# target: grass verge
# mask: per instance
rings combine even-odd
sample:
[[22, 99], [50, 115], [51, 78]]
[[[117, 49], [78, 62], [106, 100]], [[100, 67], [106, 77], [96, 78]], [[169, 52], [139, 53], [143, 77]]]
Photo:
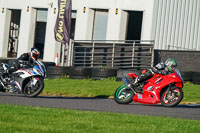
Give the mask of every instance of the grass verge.
[[46, 132], [50, 133], [65, 132], [63, 133], [70, 132], [70, 133], [77, 132], [86, 133], [90, 132], [94, 133], [97, 132], [101, 133], [105, 132], [114, 133], [122, 132], [147, 133], [166, 133], [170, 132], [183, 133], [200, 133], [200, 120], [188, 120], [175, 118], [165, 117], [159, 117], [136, 115], [127, 114], [109, 113], [100, 112], [84, 111], [78, 111], [72, 110], [58, 109], [35, 107], [24, 106], [8, 105], [0, 104], [0, 132], [7, 133], [41, 133]]
[[49, 79], [45, 80], [45, 87], [43, 93], [43, 94], [67, 96], [71, 96], [86, 97], [90, 97], [107, 96], [113, 96], [115, 89], [121, 85], [122, 85], [122, 82], [117, 82], [113, 79], [100, 80], [82, 79], [72, 79], [66, 78], [64, 79]]
[[[66, 96], [83, 97], [112, 97], [116, 89], [117, 88], [124, 83], [120, 82], [116, 82], [114, 78], [103, 80], [94, 80], [88, 79], [74, 80], [67, 78], [63, 78], [65, 79], [49, 79], [45, 80], [45, 87], [42, 95], [62, 96]], [[182, 101], [183, 102], [191, 102], [200, 103], [200, 85], [196, 85], [188, 82], [187, 84], [186, 82], [183, 89], [184, 93], [184, 97]]]

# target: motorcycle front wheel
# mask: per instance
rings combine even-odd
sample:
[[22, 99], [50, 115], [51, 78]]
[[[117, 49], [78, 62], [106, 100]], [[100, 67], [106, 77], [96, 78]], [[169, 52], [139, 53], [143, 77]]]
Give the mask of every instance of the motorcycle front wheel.
[[134, 100], [132, 99], [134, 95], [133, 91], [129, 88], [126, 87], [126, 85], [123, 85], [118, 88], [116, 90], [114, 94], [114, 100], [119, 104], [128, 104], [132, 102]]
[[170, 90], [166, 90], [161, 94], [161, 98], [160, 101], [161, 99], [161, 104], [164, 106], [169, 107], [173, 107], [179, 104], [183, 98], [183, 93], [182, 88], [180, 88], [176, 87], [175, 89], [168, 91]]
[[35, 97], [39, 95], [42, 91], [44, 87], [44, 81], [42, 80], [38, 80], [36, 84], [33, 86], [34, 85], [30, 85], [32, 84], [30, 80], [29, 84], [28, 82], [24, 88], [23, 92], [24, 96], [29, 97]]

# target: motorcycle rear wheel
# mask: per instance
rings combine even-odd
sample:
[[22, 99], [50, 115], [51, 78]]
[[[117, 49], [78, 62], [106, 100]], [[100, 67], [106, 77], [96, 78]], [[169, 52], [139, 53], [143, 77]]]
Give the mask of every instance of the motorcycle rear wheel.
[[163, 106], [169, 107], [173, 107], [179, 104], [183, 98], [183, 93], [182, 88], [180, 88], [176, 87], [175, 89], [171, 90], [173, 92], [169, 93], [169, 90], [165, 90], [161, 95], [160, 101]]
[[118, 88], [116, 90], [114, 94], [114, 100], [119, 104], [128, 104], [132, 102], [133, 100], [134, 93], [133, 92], [131, 89], [126, 88], [126, 85], [123, 85]]
[[42, 91], [44, 87], [44, 83], [43, 80], [38, 80], [37, 84], [36, 82], [37, 88], [33, 90], [34, 89], [30, 87], [31, 83], [32, 82], [27, 83], [25, 87], [24, 88], [23, 92], [24, 96], [29, 97], [35, 97], [39, 95]]

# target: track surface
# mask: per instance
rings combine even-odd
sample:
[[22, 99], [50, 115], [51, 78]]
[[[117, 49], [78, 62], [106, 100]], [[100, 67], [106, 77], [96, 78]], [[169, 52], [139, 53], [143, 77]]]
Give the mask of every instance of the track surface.
[[200, 104], [193, 105], [191, 104], [183, 104], [176, 106], [178, 107], [171, 108], [167, 108], [160, 105], [145, 105], [133, 103], [132, 104], [124, 105], [117, 104], [113, 99], [108, 99], [88, 98], [83, 98], [63, 97], [57, 97], [41, 96], [34, 98], [28, 98], [18, 95], [9, 94], [1, 93], [0, 91], [0, 104], [10, 104], [21, 105], [38, 106], [42, 107], [59, 108], [73, 109], [80, 110], [100, 111], [103, 112], [115, 112], [120, 113], [139, 114], [143, 115], [160, 116], [166, 116], [180, 118], [198, 120], [200, 120]]

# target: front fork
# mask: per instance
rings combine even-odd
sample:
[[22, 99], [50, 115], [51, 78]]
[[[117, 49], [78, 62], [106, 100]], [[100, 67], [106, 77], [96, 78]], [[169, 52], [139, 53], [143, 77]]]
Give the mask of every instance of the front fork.
[[32, 77], [31, 81], [29, 82], [31, 82], [30, 87], [33, 88], [34, 88], [37, 83], [40, 79], [37, 77]]
[[36, 85], [37, 81], [38, 83], [39, 78], [33, 78], [32, 81], [32, 85]]
[[122, 80], [126, 86], [126, 89], [131, 89], [135, 95], [136, 93], [136, 92], [133, 88], [129, 80], [125, 77], [123, 78], [122, 79]]
[[168, 92], [171, 92], [171, 88], [172, 84], [169, 84], [168, 88], [167, 89]]
[[174, 83], [170, 83], [172, 84], [169, 84], [168, 89], [167, 87], [168, 94], [172, 95], [172, 90], [176, 88]]

